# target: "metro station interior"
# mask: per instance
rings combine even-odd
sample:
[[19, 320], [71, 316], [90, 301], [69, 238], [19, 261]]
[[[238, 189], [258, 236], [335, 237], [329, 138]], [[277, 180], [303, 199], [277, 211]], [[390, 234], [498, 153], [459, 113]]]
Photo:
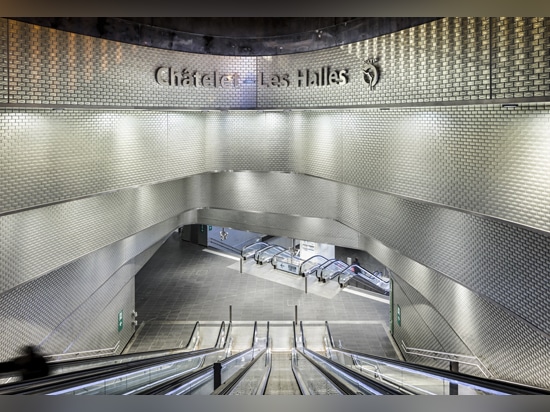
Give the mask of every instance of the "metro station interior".
[[[550, 17], [334, 18], [61, 18], [0, 18], [0, 394], [138, 394], [277, 395], [389, 394], [434, 395], [550, 394], [550, 282]], [[31, 344], [49, 364], [48, 376], [22, 380], [10, 362]]]

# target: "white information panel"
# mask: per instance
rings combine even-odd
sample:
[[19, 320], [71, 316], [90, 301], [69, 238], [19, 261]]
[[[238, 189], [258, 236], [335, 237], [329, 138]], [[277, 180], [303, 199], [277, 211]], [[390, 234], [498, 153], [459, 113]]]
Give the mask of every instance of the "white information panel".
[[318, 243], [308, 241], [300, 240], [300, 259], [306, 260], [315, 255], [319, 255], [323, 256], [328, 259], [331, 259], [335, 257], [335, 247], [334, 245]]

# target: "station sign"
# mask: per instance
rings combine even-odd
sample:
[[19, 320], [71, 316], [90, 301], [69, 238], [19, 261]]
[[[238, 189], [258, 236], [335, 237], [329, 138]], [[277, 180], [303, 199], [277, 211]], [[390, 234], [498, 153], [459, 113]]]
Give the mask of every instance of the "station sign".
[[[314, 69], [310, 68], [298, 69], [293, 72], [284, 72], [280, 73], [274, 72], [259, 72], [255, 84], [262, 88], [281, 88], [296, 87], [300, 88], [311, 87], [327, 87], [342, 86], [350, 83], [352, 76], [349, 68], [338, 68], [328, 65]], [[161, 66], [155, 70], [155, 81], [162, 86], [192, 88], [219, 88], [223, 89], [238, 88], [242, 83], [239, 73], [221, 73], [215, 70], [209, 71], [201, 71], [186, 67]], [[372, 90], [379, 80], [379, 70], [375, 64], [377, 60], [372, 58], [364, 61], [359, 76], [366, 85]]]

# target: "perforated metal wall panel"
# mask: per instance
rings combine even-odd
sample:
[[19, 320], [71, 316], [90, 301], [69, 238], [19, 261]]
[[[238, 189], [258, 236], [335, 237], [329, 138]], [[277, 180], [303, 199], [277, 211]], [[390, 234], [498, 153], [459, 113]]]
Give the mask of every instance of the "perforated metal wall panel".
[[541, 17], [518, 17], [516, 18], [496, 18], [492, 20], [493, 43], [492, 48], [492, 59], [494, 66], [492, 76], [493, 97], [498, 98], [535, 97], [550, 96], [550, 55], [549, 51], [550, 43], [550, 19]]
[[8, 47], [7, 28], [8, 23], [7, 19], [0, 18], [0, 103], [8, 103]]
[[[0, 292], [49, 272], [89, 253], [180, 214], [185, 208], [183, 202], [186, 196], [183, 185], [176, 181], [154, 186], [144, 186], [137, 189], [113, 192], [101, 196], [87, 198], [0, 217], [0, 230], [2, 234], [2, 246], [0, 250]], [[126, 259], [132, 258], [131, 253]]]

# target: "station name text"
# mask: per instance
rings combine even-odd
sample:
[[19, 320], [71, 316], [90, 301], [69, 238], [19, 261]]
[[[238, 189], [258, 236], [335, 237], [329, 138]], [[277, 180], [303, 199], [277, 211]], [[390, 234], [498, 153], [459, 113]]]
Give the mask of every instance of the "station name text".
[[[307, 69], [297, 70], [294, 76], [289, 73], [266, 73], [262, 72], [258, 74], [257, 82], [260, 87], [271, 88], [283, 88], [293, 86], [299, 87], [344, 85], [349, 83], [349, 73], [348, 69], [334, 69], [328, 66], [315, 70]], [[188, 68], [176, 69], [172, 67], [160, 67], [156, 70], [155, 79], [157, 83], [163, 86], [198, 87], [214, 88], [218, 87], [225, 88], [239, 88], [242, 82], [238, 73], [231, 73], [221, 74], [215, 71], [209, 72], [202, 72], [186, 69]]]

